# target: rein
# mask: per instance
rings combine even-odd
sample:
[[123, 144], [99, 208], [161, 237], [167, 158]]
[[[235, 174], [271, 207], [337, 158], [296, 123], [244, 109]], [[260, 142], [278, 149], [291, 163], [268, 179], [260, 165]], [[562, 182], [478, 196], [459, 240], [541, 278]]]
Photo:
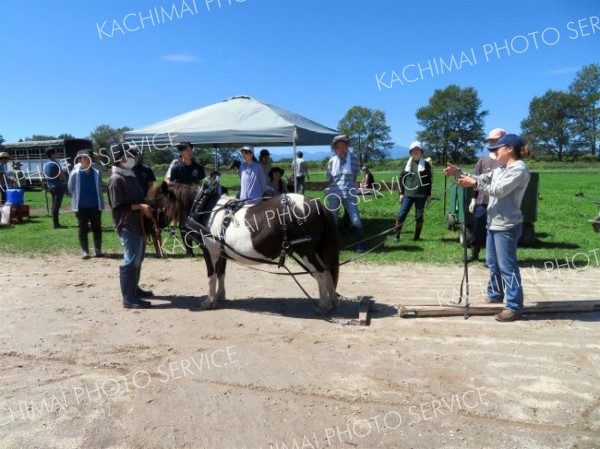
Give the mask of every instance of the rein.
[[153, 245], [157, 253], [161, 257], [163, 257], [162, 244], [161, 230], [154, 216], [149, 216], [152, 223], [150, 234], [146, 230], [144, 217], [140, 212], [140, 218], [142, 234], [144, 237], [144, 241], [149, 245]]

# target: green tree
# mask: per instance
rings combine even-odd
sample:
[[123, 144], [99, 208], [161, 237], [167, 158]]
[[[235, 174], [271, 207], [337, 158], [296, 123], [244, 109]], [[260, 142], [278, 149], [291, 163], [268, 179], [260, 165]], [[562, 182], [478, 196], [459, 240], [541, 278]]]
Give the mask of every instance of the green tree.
[[225, 147], [218, 147], [218, 158], [219, 164], [229, 165], [232, 161], [236, 159], [240, 159], [239, 151], [239, 147], [232, 147], [229, 146]]
[[600, 139], [600, 64], [590, 64], [582, 68], [577, 74], [575, 79], [569, 88], [569, 91], [575, 98], [574, 120], [572, 128], [575, 141], [573, 145], [585, 152], [589, 152], [593, 155], [600, 154], [600, 150], [598, 146]]
[[418, 122], [424, 129], [418, 132], [418, 139], [423, 141], [429, 154], [438, 162], [452, 161], [456, 163], [475, 161], [477, 151], [482, 148], [485, 137], [484, 130], [484, 119], [488, 114], [488, 110], [481, 110], [482, 103], [474, 87], [467, 87], [463, 89], [456, 85], [449, 85], [443, 90], [437, 89], [429, 100], [428, 105], [418, 109], [416, 115]]
[[573, 157], [577, 156], [577, 149], [572, 145], [573, 139], [574, 110], [577, 104], [577, 98], [569, 93], [560, 91], [548, 90], [542, 97], [534, 97], [530, 103], [528, 117], [521, 122], [521, 126], [524, 138], [529, 145], [534, 148], [536, 154], [556, 158], [561, 162], [567, 154]]
[[35, 134], [30, 137], [28, 137], [24, 138], [24, 141], [41, 141], [52, 140], [56, 140], [57, 138], [56, 136], [46, 135], [35, 135]]
[[101, 148], [109, 149], [111, 145], [115, 145], [121, 140], [123, 133], [132, 129], [128, 127], [113, 128], [109, 125], [104, 124], [98, 126], [91, 132], [89, 137], [92, 141], [93, 145], [93, 150], [97, 151]]
[[355, 106], [348, 110], [344, 117], [339, 121], [338, 128], [341, 133], [346, 135], [350, 141], [352, 149], [358, 158], [361, 165], [369, 162], [373, 160], [383, 160], [390, 154], [387, 150], [393, 147], [394, 143], [390, 137], [390, 127], [386, 124], [385, 113], [380, 110], [367, 108], [360, 106]]

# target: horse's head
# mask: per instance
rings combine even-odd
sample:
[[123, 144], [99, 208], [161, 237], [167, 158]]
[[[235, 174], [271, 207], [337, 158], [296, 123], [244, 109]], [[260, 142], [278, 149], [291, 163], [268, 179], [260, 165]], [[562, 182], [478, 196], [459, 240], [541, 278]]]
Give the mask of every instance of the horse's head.
[[[198, 186], [191, 186], [183, 184], [170, 184], [163, 182], [162, 184], [152, 187], [148, 193], [146, 200], [149, 205], [153, 208], [153, 212], [158, 224], [162, 228], [166, 227], [170, 222], [178, 226], [184, 224], [198, 193]], [[200, 188], [204, 190], [213, 185], [211, 182], [210, 186], [206, 183]]]
[[173, 207], [169, 204], [176, 202], [175, 194], [169, 188], [167, 183], [163, 181], [162, 184], [153, 186], [149, 191], [146, 198], [146, 202], [152, 207], [154, 217], [160, 229], [166, 228], [170, 222], [174, 220], [173, 215], [172, 217]]

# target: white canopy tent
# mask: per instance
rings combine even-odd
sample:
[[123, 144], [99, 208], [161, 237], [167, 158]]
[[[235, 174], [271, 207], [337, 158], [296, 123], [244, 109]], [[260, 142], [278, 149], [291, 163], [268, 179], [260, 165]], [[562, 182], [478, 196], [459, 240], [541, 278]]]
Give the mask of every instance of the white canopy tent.
[[157, 146], [168, 144], [171, 141], [176, 143], [187, 141], [199, 146], [205, 146], [245, 144], [271, 146], [288, 146], [295, 141], [297, 145], [329, 145], [334, 136], [338, 134], [336, 130], [324, 126], [295, 113], [273, 105], [268, 104], [247, 96], [236, 96], [215, 104], [208, 106], [138, 129], [126, 132], [123, 140], [139, 142], [153, 140]]
[[164, 147], [182, 142], [189, 141], [195, 146], [214, 147], [216, 152], [219, 146], [245, 145], [268, 146], [292, 146], [294, 161], [296, 157], [295, 147], [299, 145], [329, 145], [338, 132], [295, 113], [273, 105], [268, 104], [248, 96], [235, 96], [221, 102], [182, 114], [172, 118], [138, 129], [124, 133], [123, 140], [127, 142], [134, 141], [141, 149], [145, 146]]

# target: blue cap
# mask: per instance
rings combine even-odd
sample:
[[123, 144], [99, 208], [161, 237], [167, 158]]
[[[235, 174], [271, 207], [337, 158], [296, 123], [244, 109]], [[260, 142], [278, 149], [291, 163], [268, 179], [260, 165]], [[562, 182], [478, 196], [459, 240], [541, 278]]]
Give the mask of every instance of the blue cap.
[[495, 142], [488, 144], [487, 147], [488, 150], [495, 150], [503, 146], [519, 147], [524, 145], [523, 139], [519, 136], [515, 134], [507, 134], [502, 137]]

